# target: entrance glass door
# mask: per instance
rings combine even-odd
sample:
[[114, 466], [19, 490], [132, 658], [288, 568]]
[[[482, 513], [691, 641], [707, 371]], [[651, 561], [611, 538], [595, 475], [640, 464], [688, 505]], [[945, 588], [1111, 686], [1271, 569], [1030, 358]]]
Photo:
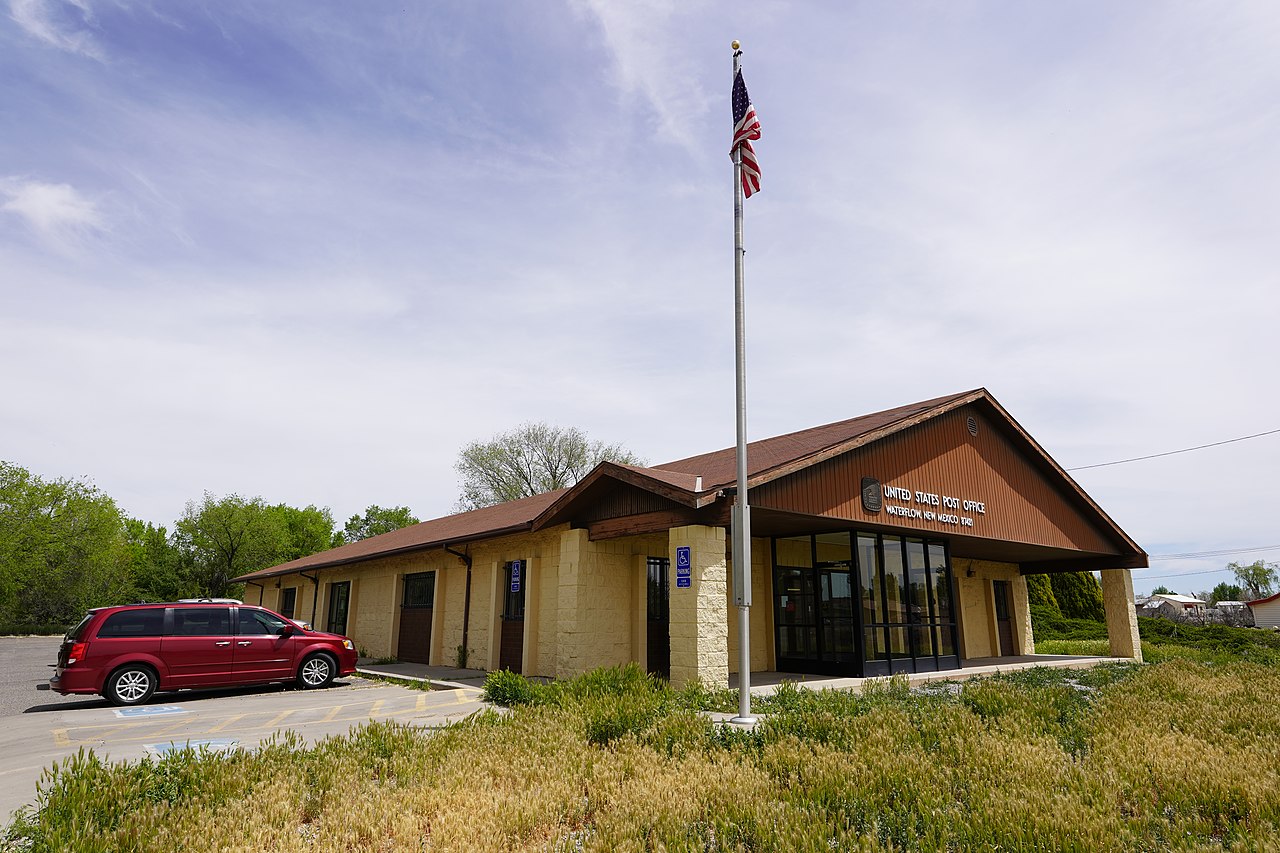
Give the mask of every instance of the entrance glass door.
[[775, 540], [775, 620], [777, 640], [776, 650], [779, 669], [852, 675], [861, 660], [858, 642], [849, 533], [834, 533]]

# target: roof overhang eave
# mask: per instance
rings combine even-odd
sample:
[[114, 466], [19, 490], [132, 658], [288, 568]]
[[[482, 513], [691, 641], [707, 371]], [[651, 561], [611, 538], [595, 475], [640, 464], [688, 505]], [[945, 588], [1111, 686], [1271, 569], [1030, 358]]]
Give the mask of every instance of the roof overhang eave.
[[415, 544], [368, 554], [257, 573], [252, 573], [232, 579], [231, 583], [251, 583], [266, 579], [343, 566], [411, 553], [444, 548], [455, 545], [464, 544], [528, 531], [532, 528], [530, 523], [526, 522], [517, 525], [477, 534]]

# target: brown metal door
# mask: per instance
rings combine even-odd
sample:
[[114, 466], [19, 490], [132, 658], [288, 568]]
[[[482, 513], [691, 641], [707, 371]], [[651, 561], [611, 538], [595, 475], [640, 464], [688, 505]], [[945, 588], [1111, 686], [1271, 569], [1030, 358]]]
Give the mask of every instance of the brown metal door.
[[524, 561], [518, 560], [507, 563], [504, 568], [504, 607], [502, 617], [499, 657], [499, 668], [509, 670], [515, 673], [522, 673], [525, 597]]
[[432, 624], [435, 572], [425, 572], [405, 576], [397, 653], [397, 659], [404, 662], [429, 663], [431, 628]]
[[997, 625], [999, 641], [999, 656], [1011, 656], [1015, 654], [1010, 599], [1010, 585], [1008, 581], [993, 581]]

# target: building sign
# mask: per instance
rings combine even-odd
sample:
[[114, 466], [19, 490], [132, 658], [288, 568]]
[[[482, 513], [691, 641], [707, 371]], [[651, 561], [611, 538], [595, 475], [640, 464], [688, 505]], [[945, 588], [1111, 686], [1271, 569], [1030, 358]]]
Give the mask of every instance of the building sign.
[[521, 589], [522, 561], [518, 560], [511, 562], [510, 589], [510, 593], [519, 593]]
[[883, 506], [881, 496], [881, 484], [878, 479], [871, 477], [863, 477], [861, 481], [861, 488], [862, 504], [864, 511], [874, 514], [880, 512]]
[[[976, 518], [985, 516], [987, 510], [985, 501], [951, 496], [929, 491], [914, 489], [896, 485], [883, 485], [881, 489], [885, 503], [883, 509], [889, 515], [904, 519], [924, 521], [965, 528], [974, 528]], [[870, 478], [863, 478], [864, 489], [863, 502], [866, 509], [867, 502], [865, 486]]]
[[687, 546], [681, 546], [676, 548], [676, 584], [677, 588], [691, 588], [691, 549]]

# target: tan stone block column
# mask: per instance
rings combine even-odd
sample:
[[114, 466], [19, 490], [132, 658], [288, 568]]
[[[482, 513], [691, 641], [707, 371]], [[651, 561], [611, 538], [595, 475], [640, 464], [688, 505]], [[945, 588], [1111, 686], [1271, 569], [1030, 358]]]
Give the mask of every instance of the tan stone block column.
[[[669, 534], [670, 586], [670, 678], [672, 685], [678, 688], [695, 680], [714, 687], [728, 686], [728, 630], [726, 528], [693, 525], [670, 529]], [[678, 587], [678, 550], [682, 547], [690, 547], [690, 587]]]
[[1117, 657], [1131, 658], [1138, 662], [1143, 661], [1136, 613], [1131, 573], [1129, 569], [1101, 570], [1101, 584], [1103, 592], [1104, 608], [1111, 654]]
[[1025, 576], [1019, 574], [1011, 580], [1012, 614], [1014, 618], [1015, 652], [1021, 655], [1034, 655], [1035, 651], [1033, 627], [1029, 603], [1029, 595]]

